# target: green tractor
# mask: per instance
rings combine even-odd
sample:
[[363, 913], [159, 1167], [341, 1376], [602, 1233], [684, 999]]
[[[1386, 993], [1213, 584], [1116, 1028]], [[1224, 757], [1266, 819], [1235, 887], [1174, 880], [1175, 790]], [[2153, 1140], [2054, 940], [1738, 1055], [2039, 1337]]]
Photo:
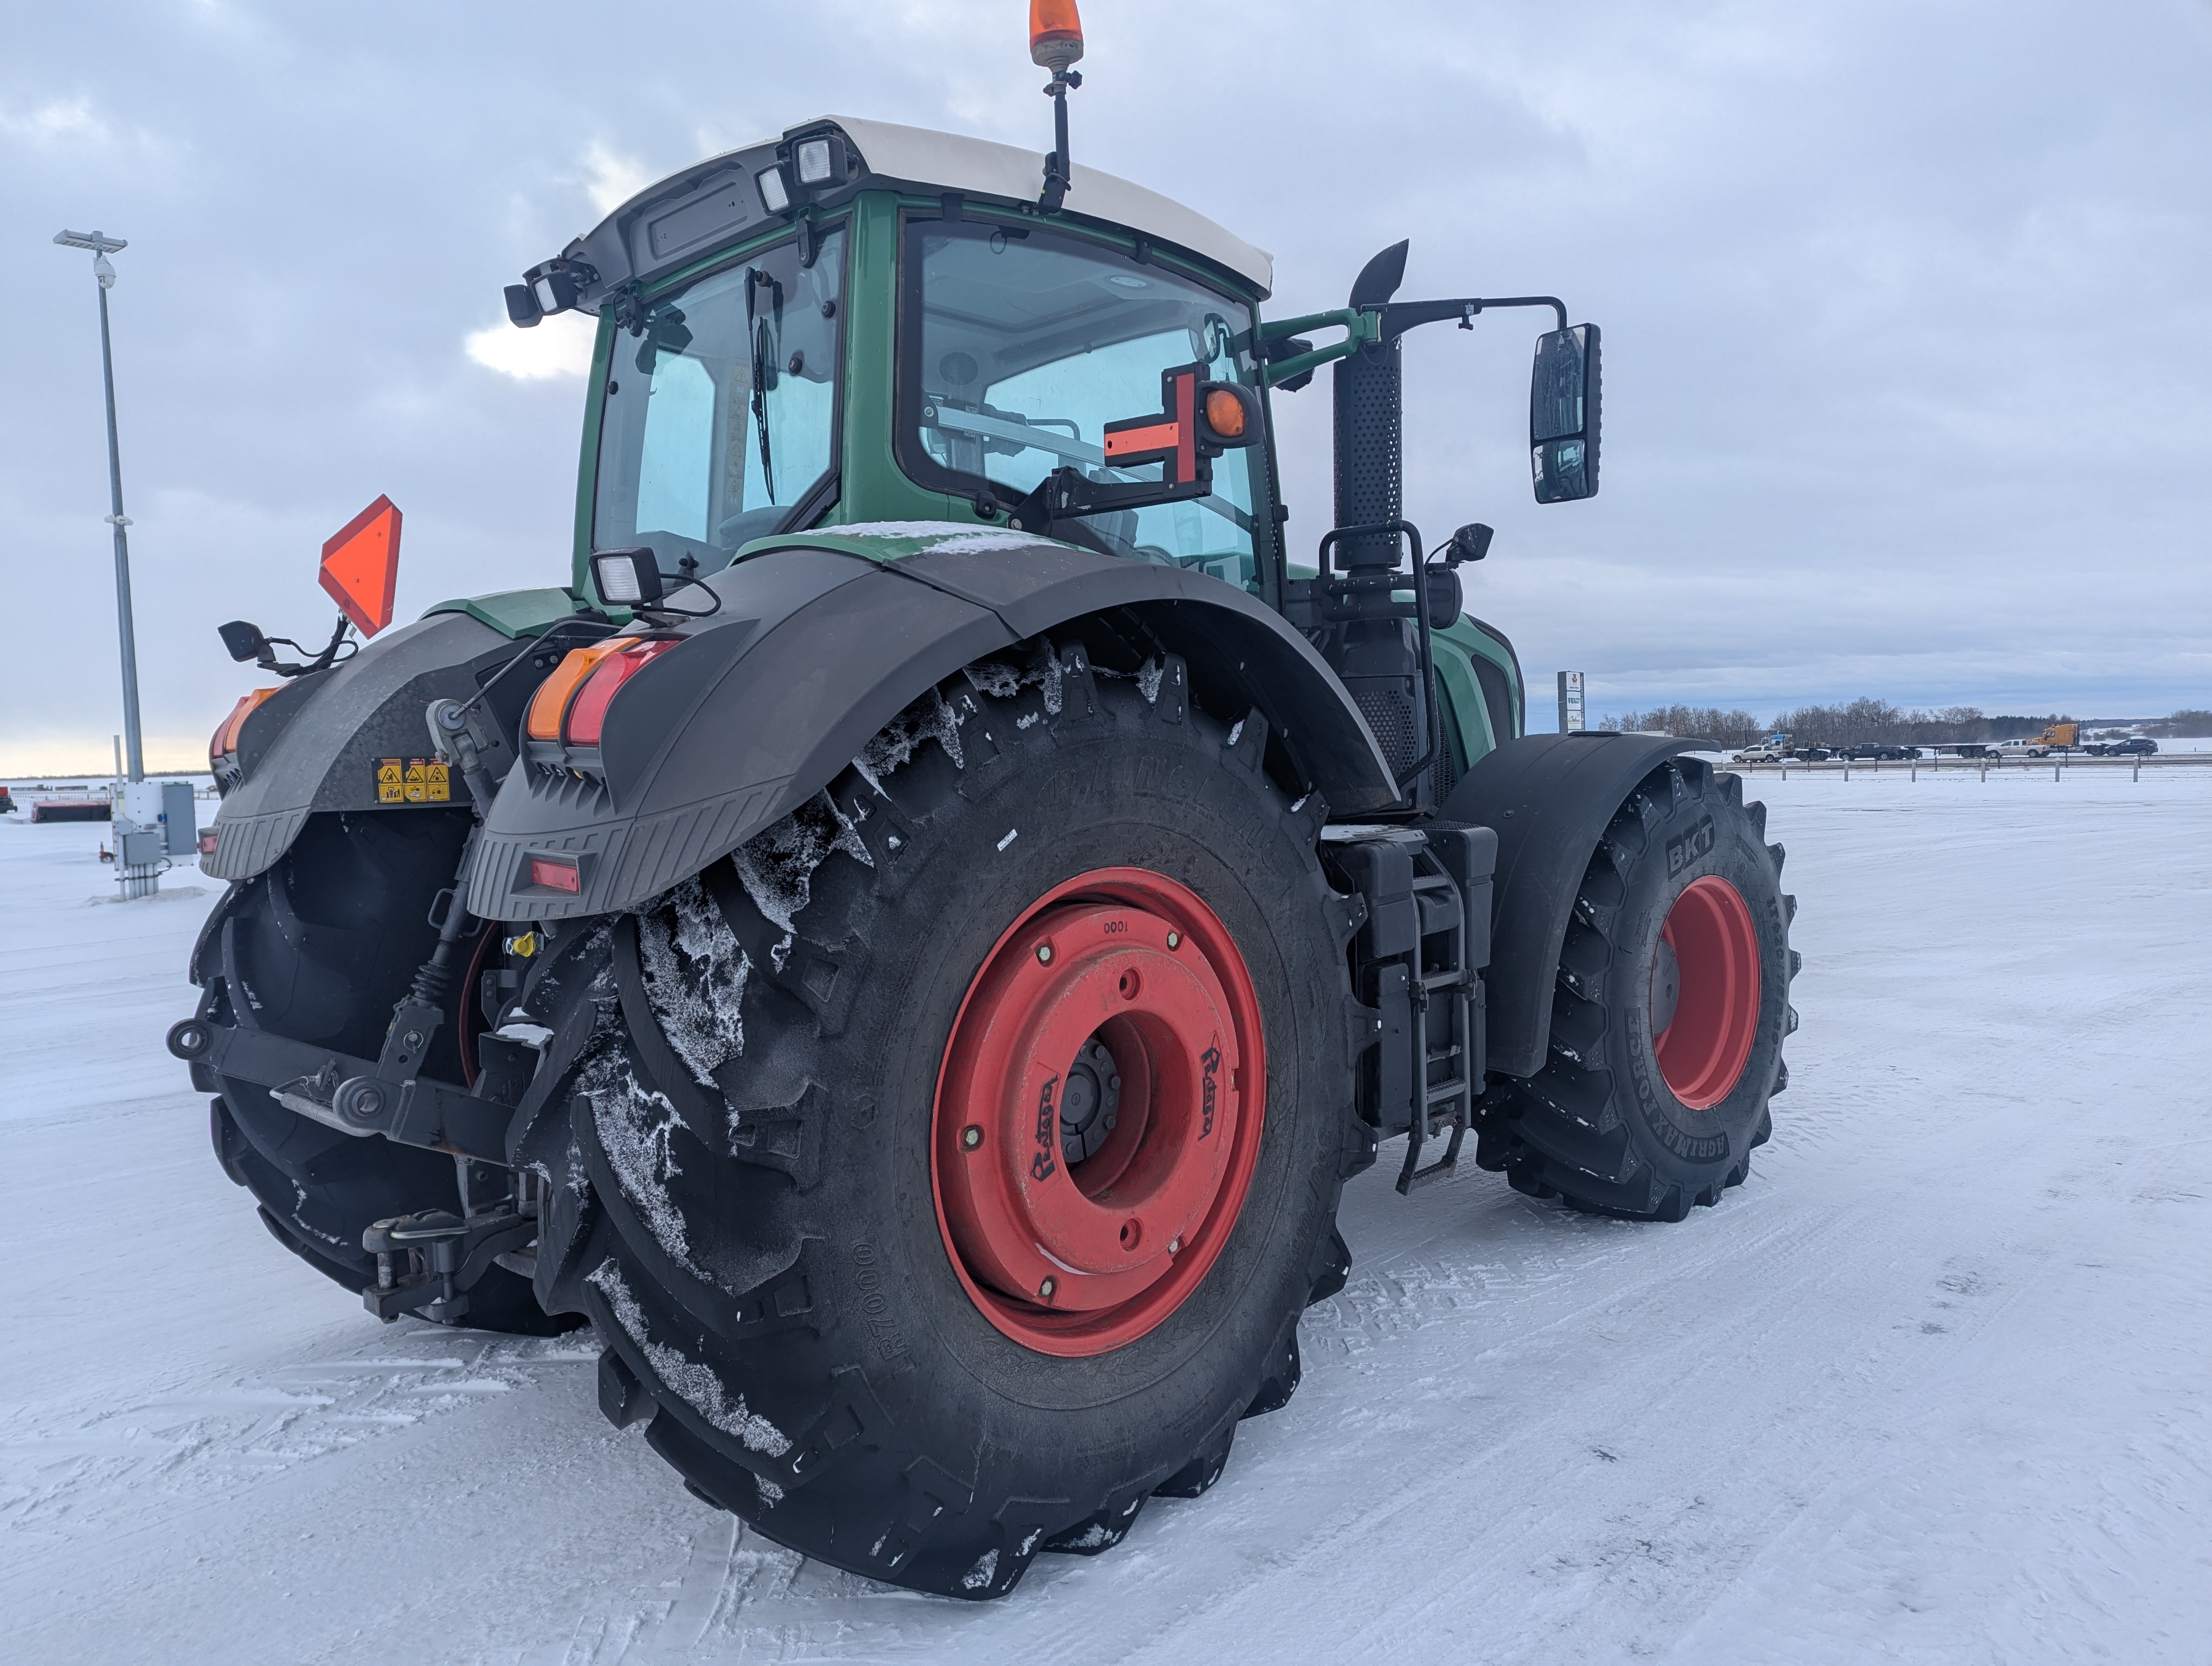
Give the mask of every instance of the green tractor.
[[[1396, 300], [1406, 245], [1369, 261], [1340, 311], [1266, 320], [1270, 258], [1182, 204], [1068, 161], [1065, 104], [1080, 41], [1046, 28], [1034, 45], [1060, 119], [1052, 154], [859, 119], [815, 120], [653, 185], [507, 292], [517, 325], [574, 308], [597, 315], [568, 583], [443, 604], [407, 628], [285, 666], [254, 626], [226, 627], [232, 651], [289, 673], [217, 735], [222, 803], [205, 870], [231, 882], [192, 955], [199, 1006], [168, 1037], [210, 1102], [216, 1154], [280, 1242], [378, 1314], [525, 1332], [595, 1327], [601, 1410], [644, 1434], [694, 1493], [805, 1554], [895, 1584], [964, 1598], [1004, 1595], [1038, 1554], [1115, 1545], [1151, 1496], [1195, 1497], [1221, 1475], [1240, 1420], [1281, 1408], [1298, 1384], [1300, 1311], [1346, 1283], [1340, 1192], [1398, 1138], [1401, 1191], [1453, 1174], [1464, 1152], [1529, 1195], [1629, 1219], [1676, 1219], [1742, 1180], [1785, 1079], [1792, 911], [1760, 808], [1676, 739], [1631, 734], [1524, 735], [1524, 682], [1507, 637], [1463, 612], [1463, 569], [1490, 542], [1474, 524], [1429, 551], [1401, 512], [1401, 352], [1410, 328], [1532, 306], [1557, 314], [1535, 344], [1530, 450], [1540, 502], [1597, 490], [1599, 333], [1548, 298]], [[1334, 390], [1334, 525], [1308, 565], [1286, 549], [1270, 406], [1328, 367]]]

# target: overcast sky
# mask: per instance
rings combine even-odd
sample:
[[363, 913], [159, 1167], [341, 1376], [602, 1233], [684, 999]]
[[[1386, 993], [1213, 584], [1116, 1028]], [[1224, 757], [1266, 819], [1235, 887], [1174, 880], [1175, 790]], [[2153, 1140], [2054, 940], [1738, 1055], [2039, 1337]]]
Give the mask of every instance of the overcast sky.
[[[1409, 514], [1435, 538], [1477, 518], [1498, 528], [1470, 605], [1516, 641], [1543, 727], [1555, 670], [1586, 670], [1594, 713], [1675, 699], [1755, 709], [1869, 693], [1902, 702], [2107, 715], [2212, 705], [2212, 7], [2203, 0], [2002, 3], [1330, 4], [1092, 0], [1073, 139], [1079, 158], [1186, 200], [1277, 256], [1276, 314], [1338, 306], [1367, 255], [1410, 235], [1407, 295], [1555, 292], [1606, 332], [1603, 495], [1588, 504], [1534, 506], [1523, 444], [1530, 313], [1408, 338]], [[15, 617], [0, 671], [0, 773], [100, 765], [120, 721], [90, 258], [50, 244], [63, 225], [129, 238], [112, 301], [149, 765], [189, 763], [251, 674], [224, 658], [212, 627], [240, 615], [304, 639], [333, 615], [313, 580], [319, 543], [381, 491], [406, 514], [400, 616], [448, 596], [566, 580], [582, 387], [575, 335], [506, 329], [499, 289], [644, 182], [825, 111], [872, 116], [1042, 146], [1049, 131], [1018, 0], [815, 0], [814, 3], [256, 5], [232, 0], [35, 7], [17, 0], [0, 64], [0, 223], [16, 319], [0, 412], [0, 536]], [[1279, 405], [1294, 549], [1307, 551], [1328, 523], [1327, 376]]]

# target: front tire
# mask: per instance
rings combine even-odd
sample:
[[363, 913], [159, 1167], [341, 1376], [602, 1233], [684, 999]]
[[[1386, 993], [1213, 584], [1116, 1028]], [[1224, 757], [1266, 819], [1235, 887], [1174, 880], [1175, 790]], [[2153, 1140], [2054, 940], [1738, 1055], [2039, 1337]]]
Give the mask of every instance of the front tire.
[[1787, 994], [1799, 961], [1787, 939], [1796, 903], [1779, 890], [1783, 848], [1764, 842], [1765, 806], [1744, 804], [1740, 777], [1680, 757], [1651, 770], [1614, 815], [1594, 850], [1576, 899], [1556, 972], [1549, 1057], [1533, 1078], [1495, 1078], [1478, 1108], [1478, 1163], [1504, 1173], [1516, 1189], [1592, 1212], [1677, 1221], [1747, 1177], [1752, 1149], [1771, 1135], [1770, 1098], [1788, 1085], [1782, 1043], [1797, 1022]]
[[[540, 1239], [539, 1291], [550, 1306], [589, 1312], [606, 1341], [601, 1404], [618, 1423], [651, 1418], [647, 1438], [696, 1493], [803, 1554], [900, 1585], [971, 1599], [1009, 1591], [1040, 1549], [1094, 1552], [1119, 1541], [1154, 1492], [1194, 1496], [1219, 1475], [1239, 1418], [1281, 1405], [1297, 1381], [1297, 1317], [1338, 1265], [1332, 1231], [1350, 1104], [1349, 984], [1315, 846], [1323, 806], [1291, 800], [1264, 772], [1265, 720], [1222, 725], [1188, 703], [1179, 660], [1118, 678], [1043, 647], [1030, 666], [980, 665], [909, 708], [814, 802], [649, 908], [598, 931], [605, 971], [562, 978], [573, 1013], [544, 1021], [593, 1038], [577, 1056], [571, 1112], [530, 1137], [555, 1201]], [[1108, 1129], [1097, 1096], [1117, 1076], [1121, 1123]], [[1052, 1088], [1082, 1067], [1094, 1079], [1081, 1104]], [[1065, 1230], [1041, 1276], [1036, 1241]]]

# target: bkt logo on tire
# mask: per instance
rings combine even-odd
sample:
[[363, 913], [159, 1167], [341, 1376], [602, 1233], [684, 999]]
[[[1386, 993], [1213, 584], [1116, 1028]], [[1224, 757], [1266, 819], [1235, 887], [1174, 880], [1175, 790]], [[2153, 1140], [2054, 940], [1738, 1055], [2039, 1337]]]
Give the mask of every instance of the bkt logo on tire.
[[1710, 853], [1715, 846], [1716, 834], [1712, 819], [1708, 816], [1682, 836], [1669, 841], [1667, 845], [1668, 870], [1669, 878], [1674, 877], [1692, 862]]

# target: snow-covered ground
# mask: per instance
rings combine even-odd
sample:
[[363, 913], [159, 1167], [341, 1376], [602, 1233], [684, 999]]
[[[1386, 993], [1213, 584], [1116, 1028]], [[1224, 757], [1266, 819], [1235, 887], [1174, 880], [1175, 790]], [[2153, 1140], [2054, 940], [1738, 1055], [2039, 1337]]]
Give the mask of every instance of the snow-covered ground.
[[2212, 1642], [2212, 769], [2151, 773], [1759, 779], [1802, 908], [1793, 1081], [1749, 1183], [1676, 1227], [1598, 1221], [1525, 1201], [1480, 1171], [1401, 1200], [1383, 1164], [1347, 1191], [1352, 1284], [1305, 1319], [1306, 1382], [1288, 1409], [1243, 1426], [1226, 1478], [1200, 1501], [1154, 1501], [1124, 1547], [1097, 1560], [1044, 1558], [1009, 1601], [981, 1608], [911, 1596], [800, 1562], [688, 1497], [641, 1439], [599, 1417], [587, 1338], [531, 1342], [373, 1320], [273, 1243], [209, 1156], [205, 1114], [160, 1037], [190, 1004], [179, 969], [214, 891], [113, 906], [94, 827], [0, 825], [0, 1037], [12, 1088], [0, 1116], [0, 1657], [27, 1662], [643, 1662], [662, 1660], [1261, 1661], [2204, 1662]]

